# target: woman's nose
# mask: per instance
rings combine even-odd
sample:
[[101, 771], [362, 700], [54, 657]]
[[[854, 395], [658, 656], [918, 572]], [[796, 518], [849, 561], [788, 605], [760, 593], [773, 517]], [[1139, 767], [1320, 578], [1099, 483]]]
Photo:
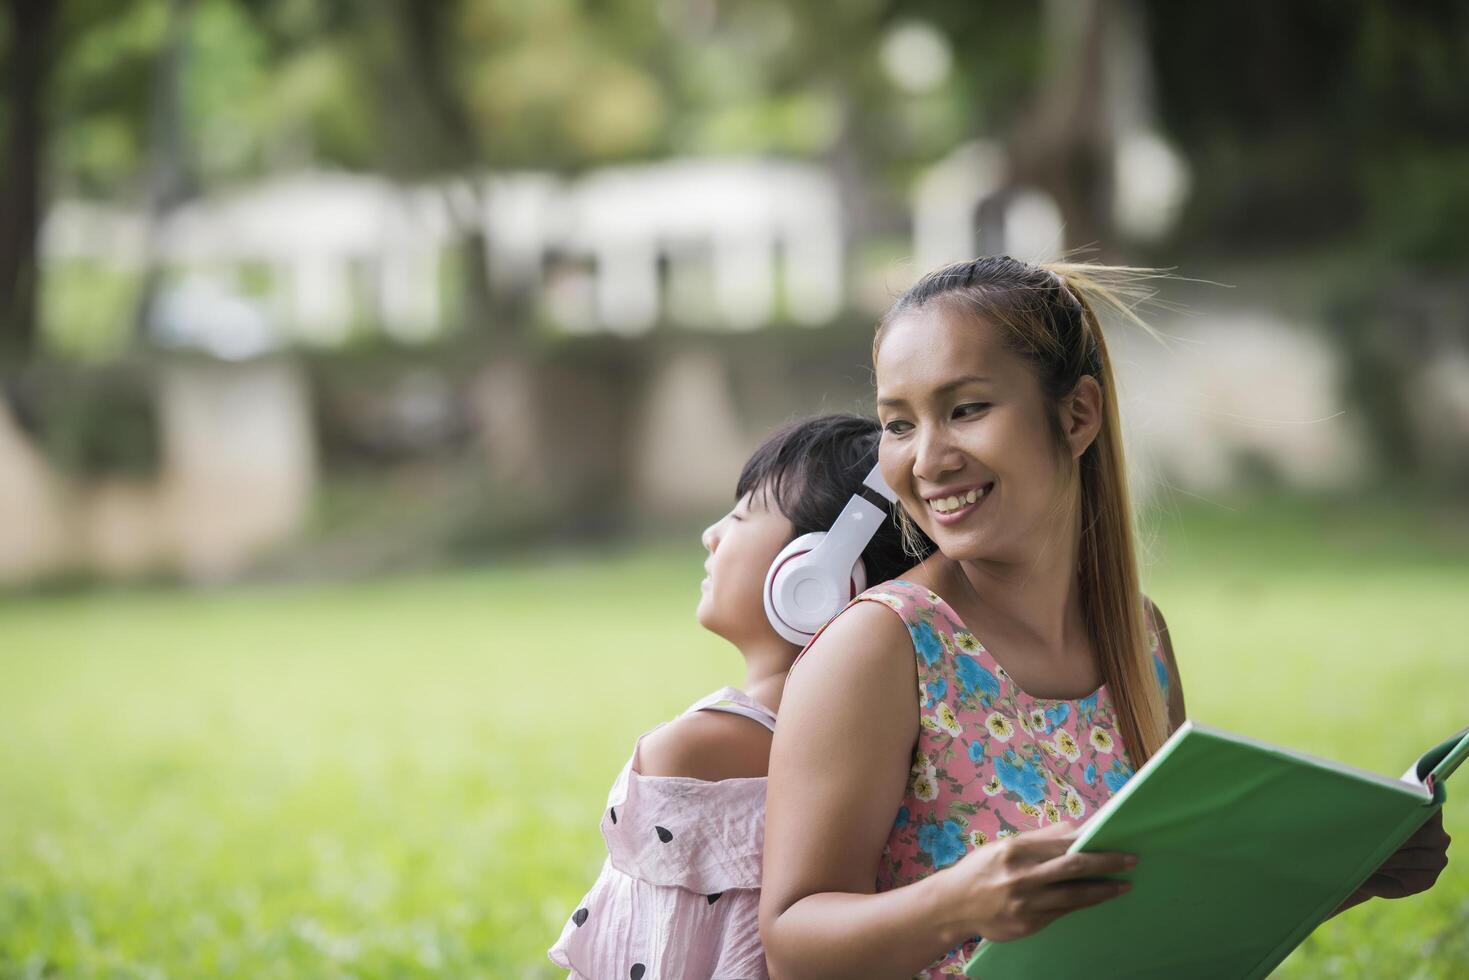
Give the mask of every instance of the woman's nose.
[[916, 442], [914, 465], [914, 474], [920, 478], [932, 482], [938, 482], [943, 475], [957, 468], [960, 464], [949, 440], [946, 428], [942, 426], [928, 426], [919, 432]]

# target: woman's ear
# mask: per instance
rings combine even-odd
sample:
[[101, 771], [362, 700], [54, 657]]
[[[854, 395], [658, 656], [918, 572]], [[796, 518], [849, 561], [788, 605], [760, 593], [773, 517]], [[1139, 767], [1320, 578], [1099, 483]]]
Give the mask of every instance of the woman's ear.
[[1091, 375], [1083, 375], [1069, 394], [1063, 398], [1060, 410], [1060, 419], [1062, 431], [1067, 441], [1073, 458], [1078, 459], [1097, 437], [1102, 423], [1105, 397], [1099, 385]]

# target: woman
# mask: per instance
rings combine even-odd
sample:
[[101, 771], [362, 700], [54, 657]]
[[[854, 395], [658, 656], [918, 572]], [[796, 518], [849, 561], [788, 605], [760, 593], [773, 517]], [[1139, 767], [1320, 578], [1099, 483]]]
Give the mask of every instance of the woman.
[[[1126, 891], [1125, 883], [1089, 880], [1133, 866], [1130, 854], [1065, 854], [1082, 820], [1116, 791], [1185, 718], [1183, 691], [1164, 620], [1139, 590], [1113, 374], [1095, 308], [1103, 303], [1131, 315], [1121, 296], [1130, 271], [1076, 265], [1032, 266], [1002, 256], [964, 263], [929, 274], [898, 301], [879, 327], [874, 346], [883, 474], [907, 514], [939, 550], [900, 580], [868, 591], [828, 625], [789, 676], [770, 762], [761, 927], [771, 974], [779, 979], [938, 976], [960, 972], [981, 936], [1002, 941], [1033, 933], [1070, 911], [1107, 901]], [[1407, 894], [1429, 888], [1443, 867], [1448, 840], [1438, 815], [1342, 908], [1377, 894]]]

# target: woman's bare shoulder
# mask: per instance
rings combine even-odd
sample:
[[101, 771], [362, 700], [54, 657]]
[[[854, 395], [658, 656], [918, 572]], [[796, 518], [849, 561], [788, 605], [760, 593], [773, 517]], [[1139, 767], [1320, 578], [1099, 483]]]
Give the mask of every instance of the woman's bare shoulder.
[[944, 586], [949, 584], [954, 565], [940, 554], [935, 553], [899, 576], [900, 580], [916, 584], [942, 595]]
[[862, 601], [851, 605], [830, 622], [802, 654], [790, 676], [792, 681], [799, 675], [820, 674], [828, 678], [840, 675], [857, 681], [870, 675], [889, 676], [897, 666], [913, 670], [911, 643], [905, 623], [897, 611], [880, 602]]
[[910, 739], [917, 735], [917, 672], [911, 637], [902, 618], [891, 608], [879, 602], [867, 601], [852, 605], [832, 621], [806, 651], [790, 673], [783, 693], [777, 746], [820, 736], [859, 739], [895, 737]]

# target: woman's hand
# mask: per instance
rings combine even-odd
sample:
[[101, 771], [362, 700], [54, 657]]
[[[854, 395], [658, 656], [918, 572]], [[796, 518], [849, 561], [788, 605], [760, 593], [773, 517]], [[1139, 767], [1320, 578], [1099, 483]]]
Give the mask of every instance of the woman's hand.
[[1079, 834], [1079, 826], [1064, 822], [988, 844], [971, 852], [944, 873], [957, 891], [960, 907], [968, 910], [972, 933], [994, 941], [1013, 940], [1038, 931], [1069, 912], [1102, 903], [1125, 893], [1132, 886], [1119, 880], [1096, 880], [1097, 876], [1122, 872], [1136, 866], [1136, 856], [1119, 852], [1065, 853]]
[[1442, 809], [1427, 821], [1395, 852], [1390, 856], [1356, 892], [1338, 907], [1334, 915], [1374, 897], [1390, 899], [1402, 898], [1425, 891], [1432, 887], [1448, 863], [1447, 850], [1451, 839], [1443, 827]]

